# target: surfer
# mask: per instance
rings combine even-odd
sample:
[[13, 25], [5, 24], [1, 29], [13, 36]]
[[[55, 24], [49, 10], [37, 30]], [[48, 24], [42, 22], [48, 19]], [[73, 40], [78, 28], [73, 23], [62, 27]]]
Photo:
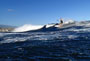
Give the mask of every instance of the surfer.
[[61, 18], [60, 20], [59, 27], [62, 27], [63, 23], [63, 19]]

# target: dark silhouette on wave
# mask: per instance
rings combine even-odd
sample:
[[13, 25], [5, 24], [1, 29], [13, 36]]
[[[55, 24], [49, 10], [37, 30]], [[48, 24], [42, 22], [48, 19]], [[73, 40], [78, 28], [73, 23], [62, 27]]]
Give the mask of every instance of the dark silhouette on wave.
[[[67, 26], [67, 27], [62, 27], [62, 28], [55, 27], [55, 25], [53, 26], [46, 28], [46, 25], [44, 26], [41, 29], [37, 29], [37, 30], [30, 30], [30, 31], [26, 31], [26, 32], [49, 32], [49, 31], [62, 31], [62, 30], [72, 29], [73, 27], [74, 29], [82, 29], [85, 28], [84, 26]], [[56, 24], [57, 25], [57, 24]]]
[[[61, 27], [55, 27], [60, 24], [58, 23], [53, 23], [53, 25], [49, 27], [46, 26], [48, 25], [45, 25], [41, 28], [36, 30], [32, 30], [26, 31], [24, 32], [43, 32], [56, 31], [60, 31], [70, 29], [74, 28], [75, 29], [80, 29], [87, 28], [89, 27], [81, 26], [77, 26], [77, 23], [76, 25], [77, 22], [72, 22], [74, 23], [63, 24], [63, 26]], [[79, 24], [86, 24], [90, 23], [90, 21], [81, 21], [83, 22], [79, 22]]]
[[53, 26], [48, 28], [47, 29], [45, 24], [41, 29], [34, 30], [26, 31], [27, 32], [41, 32], [52, 31], [58, 31], [60, 29], [58, 28]]

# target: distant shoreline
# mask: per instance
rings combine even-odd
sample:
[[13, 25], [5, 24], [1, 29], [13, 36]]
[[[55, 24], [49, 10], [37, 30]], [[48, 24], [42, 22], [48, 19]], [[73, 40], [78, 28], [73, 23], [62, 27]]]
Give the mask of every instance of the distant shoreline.
[[13, 28], [0, 28], [0, 32], [10, 32], [15, 29]]

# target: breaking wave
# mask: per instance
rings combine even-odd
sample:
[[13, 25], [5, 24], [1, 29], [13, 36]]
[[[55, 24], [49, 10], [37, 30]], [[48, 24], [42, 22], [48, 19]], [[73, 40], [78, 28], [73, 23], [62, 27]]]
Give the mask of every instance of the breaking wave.
[[35, 25], [25, 24], [25, 25], [18, 27], [11, 32], [22, 32], [31, 30], [35, 30], [39, 29], [43, 27], [42, 25]]
[[[17, 33], [12, 33], [14, 32], [10, 33], [0, 33], [0, 41], [1, 39], [0, 43], [5, 43], [18, 42], [30, 40], [41, 40], [45, 41], [50, 40], [58, 40], [63, 41], [72, 39], [73, 40], [81, 40], [83, 38], [87, 40], [90, 40], [89, 36], [90, 37], [89, 33], [90, 35], [90, 28], [89, 24], [90, 26], [90, 21], [85, 21], [83, 22], [78, 22], [74, 23], [74, 22], [70, 24], [65, 24], [67, 25], [63, 26], [66, 28], [63, 28], [57, 31], [43, 32], [31, 32]], [[37, 25], [39, 26], [28, 25], [24, 25], [24, 26], [16, 28], [14, 31], [15, 32], [21, 32], [30, 30], [34, 30], [42, 28], [44, 26], [39, 25], [41, 26]], [[46, 28], [52, 27], [50, 26], [52, 25], [47, 25], [47, 27]], [[69, 27], [66, 27], [64, 26], [68, 26]]]
[[[36, 60], [40, 61], [44, 60], [49, 61], [47, 60], [54, 61], [52, 60], [61, 61], [90, 61], [90, 21], [88, 21], [74, 22], [71, 21], [69, 22], [64, 23], [63, 28], [58, 30], [58, 31], [36, 32], [24, 32], [22, 31], [26, 31], [30, 30], [29, 31], [34, 29], [34, 30], [42, 28], [44, 26], [23, 25], [25, 26], [19, 27], [14, 30], [16, 32], [0, 33], [0, 60], [2, 59], [6, 59], [1, 61], [6, 61], [7, 58], [7, 61], [19, 59], [19, 60], [16, 61], [22, 61], [24, 59], [27, 61], [26, 59], [30, 59], [34, 61]], [[51, 25], [46, 25], [46, 29], [45, 30], [49, 28], [53, 26], [53, 24], [49, 24]]]
[[[43, 25], [36, 25], [26, 24], [24, 25], [16, 28], [11, 32], [23, 32], [33, 30], [41, 29], [41, 28], [45, 26]], [[69, 21], [64, 22], [64, 24], [70, 24], [76, 22], [72, 20], [67, 20]], [[46, 27], [47, 28], [51, 27], [55, 24], [47, 24]], [[57, 25], [56, 27], [58, 27]]]

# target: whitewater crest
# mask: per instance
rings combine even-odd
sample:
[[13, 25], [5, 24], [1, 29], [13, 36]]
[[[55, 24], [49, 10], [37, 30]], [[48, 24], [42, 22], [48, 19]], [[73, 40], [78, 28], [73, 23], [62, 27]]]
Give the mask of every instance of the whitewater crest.
[[[36, 30], [43, 28], [45, 26], [47, 27], [45, 28], [53, 27], [56, 23], [52, 24], [42, 25], [36, 25], [26, 24], [22, 26], [16, 28], [11, 32], [23, 32], [27, 31]], [[76, 21], [70, 20], [63, 23], [66, 24], [74, 23]], [[54, 26], [57, 27], [58, 27], [58, 25]]]
[[35, 30], [39, 29], [43, 27], [42, 25], [36, 25], [26, 24], [24, 25], [16, 28], [11, 32], [23, 32], [31, 30]]
[[[55, 40], [59, 41], [57, 40], [61, 41], [70, 40], [83, 40], [81, 39], [86, 40], [90, 40], [89, 36], [90, 38], [90, 21], [86, 21], [82, 22], [70, 22], [66, 23], [68, 22], [64, 23], [62, 30], [61, 28], [56, 31], [51, 31], [53, 29], [56, 29], [52, 26], [55, 24], [49, 24], [45, 26], [47, 27], [43, 30], [45, 30], [49, 29], [50, 31], [50, 32], [25, 32], [23, 31], [28, 31], [40, 29], [44, 29], [43, 28], [45, 25], [44, 26], [40, 25], [35, 26], [37, 25], [26, 25], [16, 28], [13, 32], [7, 33], [0, 33], [0, 41], [1, 39], [0, 43], [4, 43], [19, 42], [25, 41], [29, 40], [27, 41], [36, 40], [40, 40], [38, 41], [42, 40], [40, 41], [44, 40], [42, 41], [45, 42], [49, 40], [49, 41], [52, 40], [57, 41]], [[24, 33], [21, 33], [22, 32]]]
[[71, 20], [67, 20], [69, 21], [65, 21], [63, 24], [63, 27], [60, 28], [59, 27], [58, 25], [55, 25], [59, 23], [56, 23], [44, 25], [36, 25], [26, 24], [22, 26], [16, 28], [11, 32], [21, 32], [32, 31], [35, 30], [33, 31], [37, 30], [46, 31], [50, 30], [48, 31], [52, 30], [52, 31], [56, 29], [58, 30], [58, 27], [59, 29], [72, 27], [74, 28], [70, 28], [72, 29], [70, 30], [74, 29], [72, 30], [79, 30], [81, 29], [76, 29], [73, 27], [77, 26], [80, 27], [81, 26], [85, 27], [89, 27], [90, 25], [90, 21], [84, 21], [78, 22]]

